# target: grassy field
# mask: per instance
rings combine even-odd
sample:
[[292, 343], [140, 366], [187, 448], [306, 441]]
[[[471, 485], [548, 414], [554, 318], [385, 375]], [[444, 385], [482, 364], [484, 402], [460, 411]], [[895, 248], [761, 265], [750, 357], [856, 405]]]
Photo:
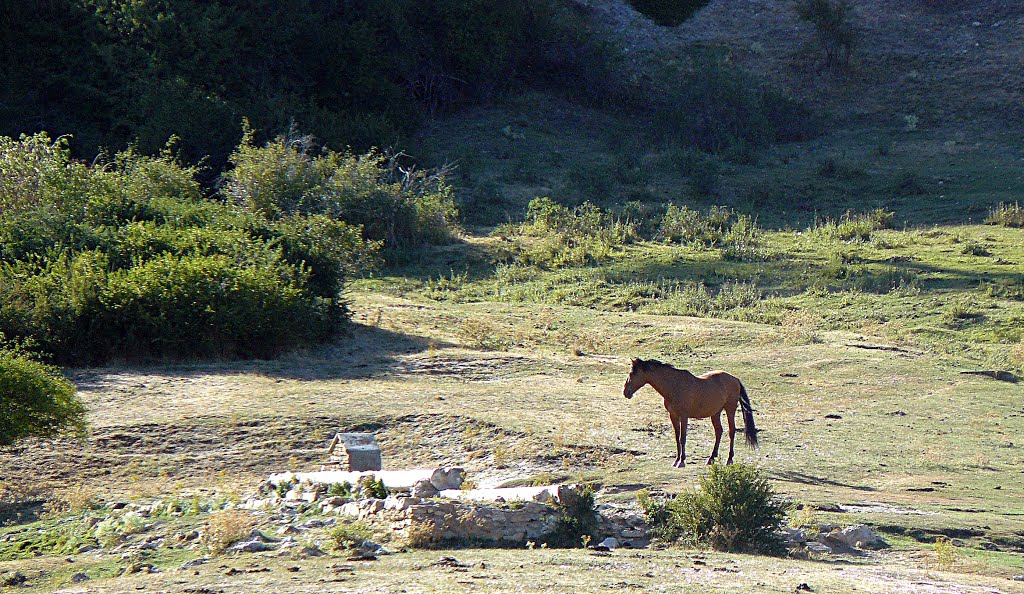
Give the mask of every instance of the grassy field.
[[[1024, 472], [1020, 469], [1024, 413], [1018, 380], [1024, 373], [1024, 227], [983, 223], [1000, 203], [1016, 204], [1024, 194], [1024, 149], [1004, 132], [928, 121], [913, 127], [898, 114], [810, 140], [746, 153], [708, 157], [663, 141], [650, 124], [531, 91], [428, 124], [407, 152], [426, 163], [453, 163], [467, 231], [459, 242], [413, 254], [349, 287], [354, 323], [335, 343], [262, 362], [188, 362], [68, 370], [90, 412], [87, 440], [28, 441], [0, 453], [0, 591], [7, 572], [21, 572], [28, 581], [14, 591], [122, 592], [315, 591], [672, 591], [779, 592], [807, 584], [818, 592], [1014, 592], [1024, 571]], [[671, 547], [598, 554], [585, 550], [472, 549], [403, 551], [374, 562], [347, 562], [344, 555], [224, 554], [199, 567], [180, 567], [203, 553], [180, 536], [201, 528], [223, 503], [244, 499], [272, 471], [317, 469], [329, 436], [340, 430], [376, 431], [389, 469], [458, 463], [482, 487], [536, 481], [593, 481], [601, 501], [632, 502], [641, 489], [672, 495], [696, 486], [713, 442], [710, 422], [691, 422], [686, 469], [673, 469], [674, 443], [661, 400], [647, 387], [629, 402], [621, 394], [631, 357], [656, 358], [696, 372], [722, 368], [745, 382], [762, 432], [759, 451], [737, 444], [737, 461], [756, 465], [795, 504], [788, 523], [813, 530], [826, 523], [871, 525], [892, 545], [885, 550], [804, 560], [710, 553]], [[522, 225], [529, 202], [541, 195], [573, 206], [590, 200], [616, 217], [656, 227], [668, 201], [705, 213], [715, 205], [750, 217], [747, 232], [713, 241], [666, 242], [654, 234], [568, 246]], [[144, 503], [174, 501], [192, 510], [97, 534], [101, 503]], [[149, 563], [160, 573], [130, 572]], [[970, 372], [1003, 372], [1002, 380]]]

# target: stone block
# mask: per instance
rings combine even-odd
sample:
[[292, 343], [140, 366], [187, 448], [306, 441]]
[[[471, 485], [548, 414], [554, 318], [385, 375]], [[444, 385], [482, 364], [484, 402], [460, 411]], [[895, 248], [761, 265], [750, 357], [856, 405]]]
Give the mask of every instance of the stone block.
[[378, 471], [382, 469], [381, 451], [374, 434], [370, 433], [338, 433], [333, 438], [327, 452], [330, 457], [330, 462], [339, 464], [342, 468], [352, 472], [373, 471]]

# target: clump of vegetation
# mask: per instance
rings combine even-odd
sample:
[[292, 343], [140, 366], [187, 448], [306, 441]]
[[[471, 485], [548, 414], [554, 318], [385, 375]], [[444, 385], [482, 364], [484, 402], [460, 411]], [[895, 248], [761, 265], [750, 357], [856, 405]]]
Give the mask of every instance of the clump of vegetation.
[[559, 268], [569, 266], [579, 266], [603, 261], [609, 258], [616, 250], [638, 238], [634, 224], [587, 201], [574, 209], [567, 207], [543, 196], [530, 202], [525, 221], [518, 226], [506, 226], [498, 230], [500, 234], [523, 237], [526, 241], [520, 241], [515, 248], [515, 259], [524, 264], [545, 268]]
[[578, 495], [558, 504], [560, 514], [558, 518], [558, 523], [554, 531], [544, 539], [544, 544], [548, 546], [569, 548], [577, 547], [590, 541], [596, 533], [598, 517], [594, 507], [594, 488], [588, 484], [583, 486]]
[[370, 475], [361, 478], [356, 487], [356, 491], [359, 497], [363, 498], [384, 499], [388, 496], [388, 491], [382, 479], [377, 479]]
[[339, 483], [333, 483], [328, 486], [326, 493], [329, 496], [334, 496], [351, 497], [353, 493], [352, 490], [352, 485], [346, 481]]
[[714, 464], [699, 480], [699, 489], [685, 493], [670, 501], [657, 501], [645, 493], [640, 496], [639, 502], [659, 537], [669, 541], [680, 540], [695, 546], [705, 546], [722, 551], [780, 554], [785, 550], [778, 532], [791, 505], [778, 495], [756, 468], [744, 464], [724, 465]]
[[892, 189], [895, 194], [901, 196], [913, 196], [926, 194], [927, 190], [919, 175], [916, 172], [908, 170], [900, 170], [895, 175], [892, 182]]
[[78, 397], [76, 387], [54, 367], [33, 360], [24, 352], [3, 346], [0, 332], [0, 447], [8, 446], [28, 436], [49, 437], [62, 432], [83, 433], [85, 428], [85, 407]]
[[258, 523], [257, 519], [251, 514], [241, 510], [231, 509], [210, 514], [202, 534], [202, 542], [212, 554], [220, 554], [232, 545], [248, 537], [256, 527]]
[[329, 531], [328, 537], [332, 547], [336, 550], [348, 550], [356, 548], [372, 538], [373, 532], [369, 526], [362, 522], [357, 521], [349, 523], [341, 523]]
[[873, 232], [882, 229], [890, 228], [894, 219], [894, 213], [880, 208], [867, 213], [856, 213], [848, 210], [838, 220], [826, 219], [816, 224], [810, 231], [826, 238], [844, 241], [870, 241]]
[[272, 220], [301, 215], [322, 215], [361, 227], [365, 238], [383, 242], [388, 249], [400, 250], [426, 243], [445, 243], [457, 234], [457, 212], [452, 188], [446, 183], [446, 170], [420, 171], [410, 166], [400, 167], [401, 155], [387, 155], [372, 151], [360, 155], [327, 151], [314, 152], [312, 137], [292, 135], [279, 137], [263, 146], [253, 144], [253, 131], [247, 128], [242, 141], [230, 158], [234, 166], [225, 176], [221, 193], [252, 211]]
[[168, 146], [159, 156], [149, 157], [129, 149], [92, 166], [71, 160], [66, 139], [50, 140], [44, 133], [16, 141], [0, 138], [0, 168], [11, 173], [0, 178], [0, 298], [0, 332], [13, 339], [28, 340], [58, 363], [93, 364], [116, 358], [136, 360], [154, 357], [265, 357], [330, 338], [348, 315], [341, 293], [348, 279], [374, 265], [379, 243], [364, 239], [361, 228], [321, 213], [247, 211], [227, 203], [203, 197], [195, 169], [180, 164]]
[[104, 547], [112, 547], [123, 542], [127, 536], [145, 531], [146, 527], [145, 518], [135, 513], [128, 513], [118, 516], [111, 516], [97, 523], [94, 529], [94, 535], [99, 544]]
[[826, 66], [848, 66], [859, 37], [853, 18], [853, 10], [848, 0], [798, 0], [795, 6], [798, 17], [814, 26], [817, 38], [825, 54]]
[[639, 12], [649, 17], [656, 23], [660, 25], [674, 27], [689, 19], [694, 13], [709, 4], [710, 0], [629, 0], [630, 4]]
[[1002, 203], [991, 209], [985, 220], [986, 224], [1018, 228], [1024, 227], [1024, 208], [1020, 204], [1015, 202], [1014, 204]]

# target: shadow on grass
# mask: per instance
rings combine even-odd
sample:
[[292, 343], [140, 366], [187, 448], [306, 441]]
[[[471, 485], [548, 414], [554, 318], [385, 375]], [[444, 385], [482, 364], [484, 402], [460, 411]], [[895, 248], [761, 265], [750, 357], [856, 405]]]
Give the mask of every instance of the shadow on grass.
[[863, 485], [855, 485], [799, 472], [795, 471], [772, 471], [771, 473], [776, 479], [808, 485], [823, 486], [830, 486], [846, 488], [862, 491], [872, 492], [877, 490], [876, 488]]
[[231, 360], [208, 362], [186, 362], [174, 361], [158, 363], [82, 369], [69, 372], [70, 377], [80, 390], [100, 389], [107, 384], [109, 375], [123, 372], [159, 376], [192, 377], [213, 375], [256, 374], [277, 378], [302, 380], [365, 379], [386, 376], [400, 369], [401, 356], [454, 346], [449, 343], [422, 336], [401, 333], [370, 325], [350, 324], [334, 341], [267, 360]]

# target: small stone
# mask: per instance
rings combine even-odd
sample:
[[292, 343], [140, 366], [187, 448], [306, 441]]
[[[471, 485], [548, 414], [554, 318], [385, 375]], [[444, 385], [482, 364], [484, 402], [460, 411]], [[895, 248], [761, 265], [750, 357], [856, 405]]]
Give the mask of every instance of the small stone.
[[72, 582], [76, 583], [80, 583], [86, 581], [90, 579], [90, 577], [84, 573], [80, 572], [75, 574], [71, 578]]
[[289, 572], [296, 572], [300, 571], [301, 568], [298, 566], [290, 566], [285, 569]]
[[205, 557], [200, 557], [186, 562], [179, 567], [180, 570], [189, 569], [206, 563], [210, 560]]

